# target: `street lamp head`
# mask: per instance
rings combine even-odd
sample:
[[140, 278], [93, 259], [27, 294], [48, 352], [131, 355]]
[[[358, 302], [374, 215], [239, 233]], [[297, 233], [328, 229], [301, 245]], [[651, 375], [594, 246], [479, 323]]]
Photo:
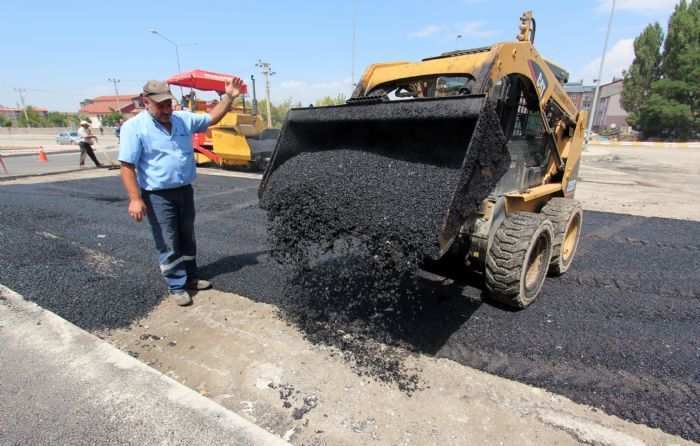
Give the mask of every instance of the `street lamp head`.
[[149, 31], [154, 34], [159, 34], [158, 31], [152, 28]]

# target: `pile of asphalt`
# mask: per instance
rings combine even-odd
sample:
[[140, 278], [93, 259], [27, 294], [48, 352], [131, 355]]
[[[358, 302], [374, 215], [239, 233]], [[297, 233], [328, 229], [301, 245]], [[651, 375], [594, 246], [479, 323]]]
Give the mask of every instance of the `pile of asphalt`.
[[[700, 223], [696, 222], [585, 211], [582, 240], [571, 270], [560, 278], [548, 278], [537, 301], [524, 311], [512, 312], [482, 299], [484, 289], [478, 279], [457, 283], [417, 278], [419, 300], [407, 299], [381, 322], [389, 335], [377, 334], [379, 340], [387, 338], [414, 351], [447, 359], [497, 375], [540, 387], [628, 420], [658, 428], [694, 441], [700, 441], [700, 338], [697, 333], [700, 316], [700, 276], [696, 267], [700, 253]], [[127, 216], [125, 193], [118, 177], [55, 183], [0, 186], [0, 282], [85, 329], [122, 328], [147, 315], [166, 296], [147, 224], [136, 224]], [[198, 254], [202, 277], [211, 279], [216, 289], [237, 294], [284, 309], [295, 305], [284, 292], [294, 273], [268, 257], [266, 213], [258, 207], [256, 193], [259, 181], [203, 175], [196, 182]], [[382, 343], [370, 339], [381, 352]]]

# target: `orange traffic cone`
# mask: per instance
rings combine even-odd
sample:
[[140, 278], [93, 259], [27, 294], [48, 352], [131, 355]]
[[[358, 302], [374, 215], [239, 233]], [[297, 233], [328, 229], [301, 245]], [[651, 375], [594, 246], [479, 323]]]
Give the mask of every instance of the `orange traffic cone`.
[[43, 149], [43, 147], [40, 147], [39, 152], [39, 157], [38, 161], [41, 162], [47, 162], [49, 161]]

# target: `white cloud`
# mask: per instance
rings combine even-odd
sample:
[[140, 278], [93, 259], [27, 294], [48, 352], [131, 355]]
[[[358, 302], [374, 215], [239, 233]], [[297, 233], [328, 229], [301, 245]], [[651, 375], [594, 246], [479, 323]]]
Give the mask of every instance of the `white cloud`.
[[[314, 82], [295, 80], [288, 80], [276, 85], [271, 84], [271, 97], [272, 103], [277, 104], [291, 97], [293, 103], [300, 102], [305, 106], [327, 96], [335, 97], [342, 93], [349, 98], [353, 90], [351, 77], [340, 80], [335, 80], [324, 82]], [[258, 98], [263, 100], [263, 97]]]
[[464, 37], [471, 37], [482, 38], [491, 37], [500, 33], [500, 31], [491, 29], [485, 29], [486, 22], [481, 22], [473, 21], [471, 22], [466, 22], [455, 25], [458, 34], [460, 34]]
[[[611, 81], [613, 77], [622, 77], [622, 71], [628, 69], [634, 58], [634, 46], [633, 48], [634, 39], [621, 39], [606, 53], [605, 62], [602, 75], [602, 82], [607, 82]], [[572, 79], [583, 79], [587, 84], [597, 78], [600, 67], [601, 58], [598, 57], [582, 68]]]
[[410, 33], [408, 35], [409, 37], [424, 38], [439, 32], [444, 29], [444, 26], [438, 25], [428, 25], [421, 30], [416, 32]]
[[[616, 11], [628, 11], [648, 15], [652, 14], [665, 13], [670, 14], [679, 0], [617, 0], [615, 4], [616, 6]], [[610, 13], [612, 6], [612, 0], [598, 0], [598, 4], [594, 10], [597, 13]]]
[[420, 38], [424, 38], [436, 35], [443, 40], [453, 40], [460, 37], [483, 38], [491, 37], [500, 33], [500, 31], [486, 28], [487, 23], [482, 21], [472, 21], [468, 22], [462, 22], [450, 25], [429, 25], [419, 31], [407, 34], [409, 37]]

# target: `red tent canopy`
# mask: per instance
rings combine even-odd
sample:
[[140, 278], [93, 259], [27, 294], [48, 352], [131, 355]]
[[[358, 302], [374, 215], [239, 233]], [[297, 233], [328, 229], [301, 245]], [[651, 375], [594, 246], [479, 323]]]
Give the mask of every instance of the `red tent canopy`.
[[[181, 73], [166, 79], [165, 83], [178, 86], [192, 88], [205, 91], [215, 91], [221, 94], [225, 93], [225, 81], [238, 78], [231, 75], [200, 70], [193, 70], [187, 72]], [[244, 82], [241, 92], [241, 94], [247, 94], [247, 86]]]

